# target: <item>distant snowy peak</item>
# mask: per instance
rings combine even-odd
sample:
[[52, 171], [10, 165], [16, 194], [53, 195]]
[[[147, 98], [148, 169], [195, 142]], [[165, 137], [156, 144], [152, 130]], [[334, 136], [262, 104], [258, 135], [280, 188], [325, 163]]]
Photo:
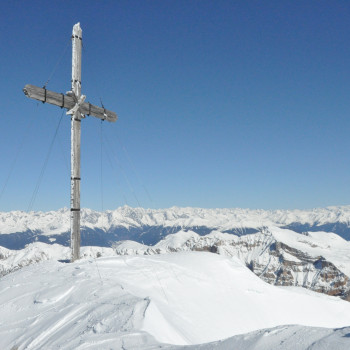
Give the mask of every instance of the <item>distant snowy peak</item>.
[[[100, 212], [89, 209], [82, 209], [82, 215], [81, 222], [83, 227], [99, 229], [107, 231], [115, 227], [123, 227], [127, 228], [145, 226], [178, 227], [186, 228], [199, 227], [213, 228], [224, 231], [234, 228], [258, 228], [264, 226], [284, 226], [296, 223], [304, 225], [319, 226], [331, 223], [340, 223], [350, 226], [350, 206], [331, 207], [308, 210], [272, 210], [230, 209], [218, 209], [186, 208], [173, 207], [168, 209], [147, 209], [124, 206], [112, 211]], [[43, 212], [30, 212], [16, 211], [0, 213], [0, 234], [30, 231], [40, 231], [49, 234], [61, 233], [69, 231], [69, 209], [65, 208], [57, 211]]]
[[174, 226], [186, 228], [193, 227], [214, 227], [223, 231], [233, 228], [256, 228], [273, 225], [282, 226], [296, 223], [314, 225], [322, 225], [330, 223], [343, 223], [350, 226], [350, 206], [343, 206], [339, 207], [332, 207], [307, 210], [258, 210], [236, 208], [230, 209], [213, 209], [193, 208], [189, 207], [185, 208], [174, 207], [167, 209], [148, 209], [124, 207], [106, 213], [109, 219], [119, 219], [121, 223], [125, 222], [132, 223], [136, 225], [153, 225], [166, 226], [170, 227]]

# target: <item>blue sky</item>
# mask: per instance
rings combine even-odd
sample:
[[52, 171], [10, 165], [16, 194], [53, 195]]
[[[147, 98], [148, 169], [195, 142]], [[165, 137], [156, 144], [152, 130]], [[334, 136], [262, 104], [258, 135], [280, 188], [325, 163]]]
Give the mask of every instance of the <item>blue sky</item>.
[[145, 1], [4, 1], [0, 2], [1, 137], [0, 210], [52, 210], [69, 206], [70, 190], [70, 119], [64, 115], [41, 181], [40, 174], [62, 112], [60, 108], [36, 102], [25, 97], [21, 89], [28, 83], [41, 86], [53, 75], [46, 88], [59, 92], [70, 90], [71, 68], [71, 31], [74, 24], [80, 21], [83, 32], [82, 90], [90, 102], [99, 105], [101, 97], [105, 107], [119, 114], [119, 119], [114, 125], [91, 117], [82, 122], [82, 165], [81, 206], [98, 210], [112, 209], [124, 205], [160, 208], [175, 206], [260, 208], [264, 209], [307, 208], [350, 204], [350, 43], [350, 2], [342, 1]]

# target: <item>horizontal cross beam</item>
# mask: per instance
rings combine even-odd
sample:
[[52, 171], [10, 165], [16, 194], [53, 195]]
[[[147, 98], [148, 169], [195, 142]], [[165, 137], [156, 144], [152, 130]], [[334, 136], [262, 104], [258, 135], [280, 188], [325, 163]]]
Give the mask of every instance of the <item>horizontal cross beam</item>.
[[[74, 97], [66, 94], [62, 94], [51, 91], [44, 88], [41, 88], [33, 85], [27, 84], [23, 90], [24, 94], [28, 97], [42, 102], [52, 104], [70, 110], [75, 106], [77, 101], [75, 101]], [[81, 114], [94, 116], [100, 119], [106, 120], [110, 122], [115, 122], [117, 119], [117, 114], [113, 112], [86, 102], [85, 102], [80, 105], [80, 110]]]

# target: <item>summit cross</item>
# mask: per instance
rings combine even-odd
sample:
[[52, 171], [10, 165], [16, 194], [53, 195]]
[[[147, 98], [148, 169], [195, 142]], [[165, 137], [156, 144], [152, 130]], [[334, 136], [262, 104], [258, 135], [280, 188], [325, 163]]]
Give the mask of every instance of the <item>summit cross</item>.
[[23, 90], [27, 97], [46, 103], [52, 104], [68, 110], [66, 114], [71, 116], [71, 194], [70, 207], [71, 245], [71, 262], [80, 259], [80, 246], [81, 242], [80, 229], [80, 165], [81, 159], [80, 155], [81, 133], [81, 120], [87, 115], [111, 122], [117, 121], [117, 114], [106, 109], [85, 102], [86, 96], [81, 94], [81, 62], [82, 40], [82, 30], [79, 22], [73, 26], [72, 39], [72, 71], [71, 90], [64, 94], [47, 90], [45, 86], [42, 88], [27, 84]]

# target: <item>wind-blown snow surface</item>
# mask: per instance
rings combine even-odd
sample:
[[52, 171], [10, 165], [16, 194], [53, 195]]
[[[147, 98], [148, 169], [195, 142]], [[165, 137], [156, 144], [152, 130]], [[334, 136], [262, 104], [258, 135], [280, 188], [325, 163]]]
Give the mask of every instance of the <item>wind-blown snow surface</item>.
[[[10, 349], [16, 345], [20, 349], [136, 349], [174, 348], [163, 343], [183, 345], [205, 343], [264, 328], [294, 324], [318, 327], [344, 327], [350, 325], [350, 302], [298, 288], [280, 288], [269, 285], [257, 277], [238, 260], [204, 252], [185, 252], [152, 256], [124, 256], [82, 260], [72, 264], [49, 261], [29, 266], [8, 275], [0, 279], [0, 349]], [[230, 344], [236, 344], [241, 349], [253, 349], [252, 344], [264, 341], [265, 350], [268, 344], [280, 343], [290, 337], [298, 338], [303, 347], [312, 338], [314, 342], [334, 336], [334, 342], [349, 340], [349, 331], [341, 330], [312, 329], [307, 340], [305, 328], [289, 326], [235, 337], [219, 344], [207, 345], [201, 349], [231, 349]], [[295, 341], [292, 347], [280, 347], [280, 349], [304, 349]], [[344, 346], [333, 349], [346, 349]]]
[[247, 334], [236, 336], [220, 342], [187, 347], [177, 347], [176, 350], [235, 350], [323, 350], [348, 350], [350, 341], [350, 327], [334, 330], [332, 329], [295, 326], [282, 326], [258, 331]]

